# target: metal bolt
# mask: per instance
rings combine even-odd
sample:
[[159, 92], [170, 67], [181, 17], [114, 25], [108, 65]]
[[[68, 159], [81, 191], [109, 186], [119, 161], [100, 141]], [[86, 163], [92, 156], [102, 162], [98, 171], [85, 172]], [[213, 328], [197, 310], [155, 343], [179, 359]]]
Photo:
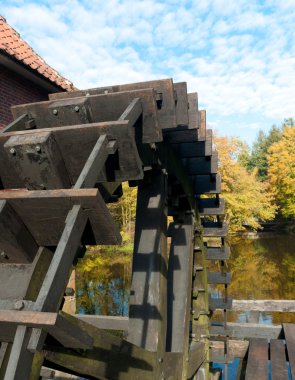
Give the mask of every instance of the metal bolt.
[[190, 336], [191, 338], [195, 338], [196, 336], [196, 334], [195, 333], [191, 333]]
[[58, 114], [58, 110], [56, 109], [54, 109], [53, 112], [54, 115], [57, 115]]
[[2, 251], [0, 255], [2, 257], [0, 258], [7, 259], [8, 257], [4, 251]]
[[38, 144], [35, 148], [36, 152], [41, 152], [41, 148]]
[[20, 300], [19, 300], [15, 302], [14, 305], [14, 309], [17, 310], [21, 310], [23, 309], [25, 305], [24, 301]]
[[79, 107], [77, 106], [75, 106], [74, 110], [76, 111], [74, 112], [79, 112]]
[[43, 184], [40, 184], [40, 188], [41, 190], [45, 190], [46, 188], [47, 187]]
[[195, 314], [195, 310], [191, 310], [191, 314], [194, 315]]
[[161, 356], [159, 359], [158, 357], [158, 362], [161, 363], [163, 362], [163, 358]]
[[14, 155], [16, 154], [16, 150], [13, 148], [11, 148], [10, 151], [11, 154]]

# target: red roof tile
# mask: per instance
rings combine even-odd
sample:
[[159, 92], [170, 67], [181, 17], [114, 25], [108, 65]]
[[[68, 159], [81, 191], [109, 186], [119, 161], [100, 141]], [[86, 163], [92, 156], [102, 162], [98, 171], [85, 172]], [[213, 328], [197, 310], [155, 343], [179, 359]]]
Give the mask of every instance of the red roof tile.
[[62, 76], [56, 71], [52, 68], [31, 48], [9, 24], [7, 24], [6, 20], [0, 14], [0, 54], [2, 50], [7, 54], [24, 64], [58, 86], [67, 91], [75, 90], [74, 84]]

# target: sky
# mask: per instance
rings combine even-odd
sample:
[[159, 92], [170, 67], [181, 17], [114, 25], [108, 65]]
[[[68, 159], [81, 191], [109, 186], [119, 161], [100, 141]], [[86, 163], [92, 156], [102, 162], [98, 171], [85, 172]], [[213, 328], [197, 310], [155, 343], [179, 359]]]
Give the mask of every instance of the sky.
[[81, 89], [156, 79], [173, 78], [174, 82], [186, 81], [190, 92], [198, 92], [199, 108], [207, 110], [207, 126], [215, 130], [219, 135], [238, 136], [251, 145], [260, 128], [267, 132], [273, 124], [280, 126], [284, 119], [295, 116], [295, 0], [165, 0], [66, 0], [62, 1], [48, 0], [0, 0], [0, 13], [34, 49], [49, 64]]

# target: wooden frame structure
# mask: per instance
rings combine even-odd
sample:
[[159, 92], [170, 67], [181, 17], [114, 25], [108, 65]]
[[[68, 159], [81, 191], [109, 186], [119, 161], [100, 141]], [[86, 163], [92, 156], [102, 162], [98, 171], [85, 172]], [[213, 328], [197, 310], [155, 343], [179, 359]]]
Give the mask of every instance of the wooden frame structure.
[[[0, 379], [9, 380], [38, 379], [42, 365], [93, 379], [198, 379], [208, 375], [209, 351], [208, 343], [210, 306], [208, 302], [206, 259], [219, 258], [223, 264], [221, 274], [210, 274], [211, 281], [227, 284], [230, 277], [223, 271], [224, 258], [230, 253], [224, 243], [227, 227], [220, 217], [224, 212], [224, 202], [220, 197], [220, 177], [217, 173], [217, 154], [212, 151], [212, 132], [206, 129], [206, 112], [198, 110], [197, 93], [188, 94], [186, 83], [175, 83], [171, 79], [107, 87], [67, 93], [51, 94], [50, 101], [13, 107], [14, 121], [0, 135], [0, 222], [1, 226], [0, 249], [0, 272], [10, 272], [17, 284], [0, 292], [0, 341], [4, 342], [0, 356]], [[127, 181], [138, 189], [129, 318], [125, 321], [104, 317], [70, 316], [60, 311], [69, 275], [76, 261], [85, 251], [85, 245], [104, 244], [120, 244], [120, 235], [106, 204], [117, 200], [122, 194], [122, 181]], [[217, 236], [222, 240], [219, 247], [206, 247], [203, 243], [203, 236]], [[111, 329], [126, 330], [126, 337], [120, 338], [108, 333]], [[170, 253], [167, 252], [167, 237], [171, 238]], [[174, 217], [168, 227], [168, 216]], [[221, 308], [226, 308], [220, 299]]]

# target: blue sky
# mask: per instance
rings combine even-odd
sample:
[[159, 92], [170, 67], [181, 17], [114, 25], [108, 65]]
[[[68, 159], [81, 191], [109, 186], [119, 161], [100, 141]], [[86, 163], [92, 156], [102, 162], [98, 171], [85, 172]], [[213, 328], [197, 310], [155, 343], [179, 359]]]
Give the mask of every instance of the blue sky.
[[295, 117], [295, 0], [268, 0], [264, 1], [246, 0], [163, 0], [96, 0], [82, 1], [0, 0], [0, 13], [46, 61], [80, 88], [85, 88], [171, 77], [176, 81], [186, 81], [190, 92], [199, 92], [199, 107], [207, 109], [207, 124], [221, 135], [239, 136], [251, 144], [260, 128], [266, 131], [274, 124], [280, 125], [284, 118]]

